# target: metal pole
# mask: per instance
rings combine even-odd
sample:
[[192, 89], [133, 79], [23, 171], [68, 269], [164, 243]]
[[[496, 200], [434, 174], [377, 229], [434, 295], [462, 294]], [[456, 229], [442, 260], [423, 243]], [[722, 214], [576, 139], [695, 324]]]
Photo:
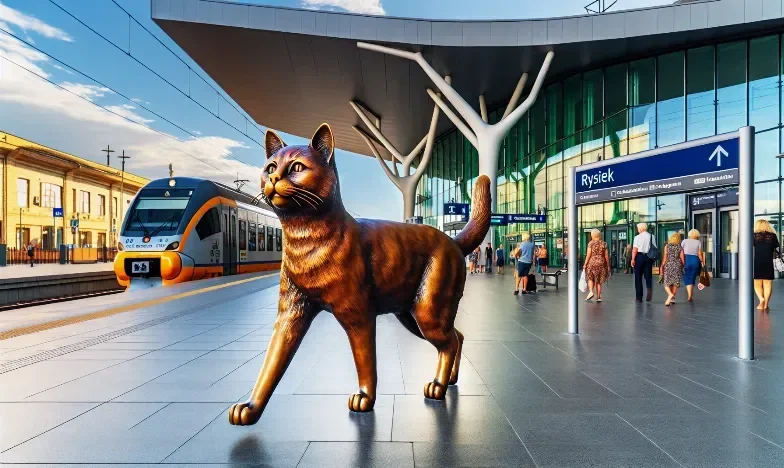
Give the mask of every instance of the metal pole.
[[568, 288], [568, 332], [572, 334], [578, 334], [578, 284], [579, 280], [578, 261], [578, 209], [576, 205], [576, 193], [575, 189], [576, 171], [576, 167], [569, 168], [569, 176], [568, 180], [570, 193], [569, 199], [568, 212], [567, 262]]
[[754, 302], [753, 279], [753, 231], [754, 217], [753, 213], [754, 205], [754, 149], [755, 135], [753, 126], [739, 128], [739, 243], [738, 247], [739, 299], [738, 322], [738, 358], [746, 360], [754, 360]]

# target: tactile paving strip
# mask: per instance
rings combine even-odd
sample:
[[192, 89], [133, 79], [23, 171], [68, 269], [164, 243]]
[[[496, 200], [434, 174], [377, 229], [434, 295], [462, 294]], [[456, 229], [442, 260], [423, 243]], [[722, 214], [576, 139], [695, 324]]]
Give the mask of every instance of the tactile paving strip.
[[50, 350], [46, 350], [36, 354], [13, 360], [0, 364], [0, 374], [6, 373], [23, 367], [94, 346], [131, 333], [158, 325], [203, 310], [201, 309], [195, 309], [181, 312], [144, 322], [82, 341]]

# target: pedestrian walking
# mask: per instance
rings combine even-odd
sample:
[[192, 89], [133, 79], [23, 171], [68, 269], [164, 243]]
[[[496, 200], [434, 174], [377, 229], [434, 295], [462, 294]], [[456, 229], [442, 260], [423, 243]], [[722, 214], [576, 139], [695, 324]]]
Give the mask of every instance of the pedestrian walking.
[[652, 268], [656, 257], [655, 252], [657, 251], [654, 238], [651, 234], [647, 232], [648, 228], [647, 223], [640, 223], [637, 225], [638, 235], [634, 237], [633, 244], [632, 260], [631, 264], [634, 270], [636, 302], [642, 302], [643, 292], [643, 278], [645, 281], [645, 285], [647, 292], [646, 301], [652, 301]]
[[611, 275], [610, 263], [608, 249], [606, 243], [600, 239], [601, 233], [597, 228], [591, 231], [591, 240], [588, 244], [586, 258], [583, 270], [584, 270], [589, 289], [589, 293], [585, 301], [589, 301], [596, 295], [596, 302], [602, 302], [602, 286]]
[[34, 265], [34, 246], [32, 242], [30, 242], [27, 247], [27, 254], [29, 258], [30, 262], [30, 266], [33, 267]]
[[624, 258], [625, 262], [624, 267], [624, 274], [629, 274], [633, 273], [633, 269], [631, 265], [632, 255], [632, 244], [627, 244], [624, 250]]
[[769, 311], [769, 305], [772, 292], [772, 288], [774, 276], [774, 258], [780, 258], [780, 244], [774, 229], [768, 221], [760, 219], [756, 221], [754, 228], [754, 286], [755, 292], [759, 301], [758, 310]]
[[492, 275], [492, 268], [493, 250], [490, 242], [488, 242], [484, 250], [485, 258], [485, 272]]
[[[530, 233], [522, 233], [522, 242], [519, 248], [519, 258], [517, 264], [517, 279], [515, 285], [514, 295], [520, 294], [527, 294], [528, 276], [533, 263], [534, 245], [530, 240]], [[521, 285], [523, 289], [519, 289]]]
[[670, 236], [667, 244], [664, 249], [661, 269], [663, 273], [663, 283], [665, 291], [668, 295], [665, 305], [668, 306], [676, 301], [674, 299], [680, 286], [684, 276], [684, 267], [685, 263], [684, 250], [681, 244], [680, 234], [676, 232]]
[[469, 254], [469, 271], [472, 276], [476, 271], [477, 263], [478, 262], [480, 250], [478, 246], [474, 251]]
[[497, 273], [503, 275], [503, 269], [505, 261], [504, 256], [504, 252], [503, 247], [499, 245], [498, 249], [496, 251], [495, 258], [497, 270]]
[[693, 292], [695, 283], [697, 282], [702, 268], [704, 268], [705, 259], [701, 241], [699, 240], [700, 234], [698, 230], [692, 228], [687, 235], [687, 239], [684, 239], [681, 244], [684, 256], [683, 283], [685, 285], [689, 302], [693, 302]]

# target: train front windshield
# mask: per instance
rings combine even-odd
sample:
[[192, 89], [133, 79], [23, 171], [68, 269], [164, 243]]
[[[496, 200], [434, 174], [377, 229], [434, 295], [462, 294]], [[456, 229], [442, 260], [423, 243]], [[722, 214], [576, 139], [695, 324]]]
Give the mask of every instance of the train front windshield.
[[143, 189], [137, 197], [128, 215], [122, 235], [132, 237], [141, 237], [166, 236], [176, 234], [192, 193], [192, 189]]

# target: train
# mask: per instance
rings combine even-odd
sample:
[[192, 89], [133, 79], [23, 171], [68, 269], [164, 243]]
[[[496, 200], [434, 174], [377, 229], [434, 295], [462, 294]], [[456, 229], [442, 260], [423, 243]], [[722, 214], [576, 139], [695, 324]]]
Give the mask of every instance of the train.
[[129, 289], [163, 286], [207, 278], [280, 269], [284, 239], [279, 219], [268, 205], [254, 197], [214, 181], [196, 178], [171, 177], [152, 181], [141, 189], [132, 200], [123, 221], [119, 235], [114, 270], [119, 284]]

